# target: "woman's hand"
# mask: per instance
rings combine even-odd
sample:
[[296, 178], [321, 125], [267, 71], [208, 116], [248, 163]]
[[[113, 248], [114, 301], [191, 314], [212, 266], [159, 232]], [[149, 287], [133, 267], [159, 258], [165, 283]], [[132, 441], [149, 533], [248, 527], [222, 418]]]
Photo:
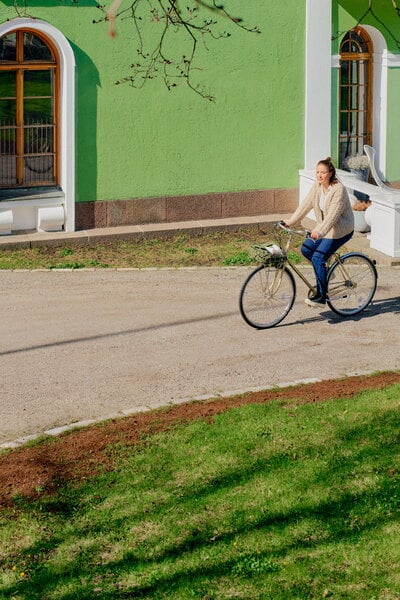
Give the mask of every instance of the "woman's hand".
[[318, 240], [319, 238], [319, 234], [316, 230], [312, 230], [310, 234], [310, 237], [314, 240]]

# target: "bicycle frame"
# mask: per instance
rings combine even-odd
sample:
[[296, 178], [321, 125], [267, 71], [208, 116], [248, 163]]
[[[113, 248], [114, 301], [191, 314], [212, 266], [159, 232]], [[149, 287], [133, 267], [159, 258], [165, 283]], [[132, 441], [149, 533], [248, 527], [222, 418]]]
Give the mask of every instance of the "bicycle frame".
[[[286, 262], [290, 267], [309, 289], [314, 295], [316, 292], [316, 286], [311, 283], [300, 269], [286, 256]], [[328, 269], [335, 263], [338, 262], [339, 264], [345, 280], [351, 282], [351, 279], [345, 267], [342, 262], [340, 253], [334, 253], [330, 258], [327, 265]], [[338, 292], [343, 290], [343, 285], [339, 284], [334, 292]]]
[[292, 262], [288, 256], [288, 252], [290, 248], [293, 235], [299, 235], [305, 237], [308, 233], [306, 230], [302, 231], [288, 230], [282, 227], [283, 230], [288, 232], [288, 239], [285, 245], [279, 244], [284, 252], [284, 261], [282, 267], [288, 265], [294, 272], [303, 282], [307, 286], [311, 293], [316, 294], [316, 286], [312, 284], [298, 267]]
[[[298, 235], [303, 236], [309, 233], [305, 230], [303, 231], [289, 230], [282, 227], [288, 234], [288, 239], [285, 245], [281, 244], [280, 245], [284, 253], [285, 258], [282, 267], [288, 265], [293, 272], [300, 278], [312, 294], [316, 294], [316, 285], [311, 283], [303, 272], [292, 262], [288, 256], [288, 251], [289, 251], [293, 235]], [[327, 269], [330, 269], [337, 261], [343, 274], [343, 280], [348, 284], [343, 287], [343, 282], [339, 283], [334, 290], [335, 293], [340, 293], [347, 287], [355, 287], [353, 282], [342, 261], [342, 256], [339, 252], [335, 252], [329, 259], [327, 265]]]

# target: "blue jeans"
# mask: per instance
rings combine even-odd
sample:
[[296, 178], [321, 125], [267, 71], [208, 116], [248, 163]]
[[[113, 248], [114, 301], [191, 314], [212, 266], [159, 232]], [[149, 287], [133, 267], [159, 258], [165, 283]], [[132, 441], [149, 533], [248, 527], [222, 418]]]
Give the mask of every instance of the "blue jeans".
[[333, 239], [323, 238], [316, 240], [309, 238], [305, 240], [301, 248], [302, 255], [311, 261], [315, 273], [317, 286], [317, 296], [326, 297], [326, 291], [327, 284], [326, 279], [327, 273], [326, 262], [337, 250], [341, 246], [347, 242], [352, 237], [353, 233], [352, 231], [351, 233], [338, 239]]

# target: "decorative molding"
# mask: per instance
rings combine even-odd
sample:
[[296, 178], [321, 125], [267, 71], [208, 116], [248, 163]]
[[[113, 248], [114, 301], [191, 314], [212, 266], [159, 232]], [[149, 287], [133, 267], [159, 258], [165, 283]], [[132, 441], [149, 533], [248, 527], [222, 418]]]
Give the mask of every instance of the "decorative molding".
[[[374, 64], [379, 63], [384, 67], [391, 68], [400, 68], [400, 54], [394, 54], [385, 50], [382, 52], [374, 52], [373, 56]], [[336, 54], [331, 56], [331, 68], [340, 68], [340, 55]]]
[[340, 66], [340, 55], [332, 55], [331, 60], [331, 67], [334, 68], [339, 68]]
[[382, 60], [382, 66], [389, 68], [399, 68], [400, 66], [400, 54], [397, 54], [391, 53], [385, 50], [383, 53]]

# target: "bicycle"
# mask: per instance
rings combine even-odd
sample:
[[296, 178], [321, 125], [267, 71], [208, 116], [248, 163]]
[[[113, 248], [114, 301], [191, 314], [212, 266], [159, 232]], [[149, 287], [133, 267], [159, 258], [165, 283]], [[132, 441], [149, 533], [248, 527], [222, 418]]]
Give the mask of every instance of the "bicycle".
[[[308, 296], [311, 297], [316, 294], [316, 288], [300, 270], [288, 255], [294, 235], [306, 237], [311, 233], [306, 230], [293, 230], [278, 222], [276, 243], [253, 246], [261, 264], [248, 275], [240, 290], [239, 303], [240, 313], [247, 324], [257, 329], [266, 329], [278, 325], [288, 314], [292, 308], [296, 297], [296, 284], [293, 272], [302, 280], [309, 289]], [[338, 316], [349, 317], [359, 314], [372, 302], [377, 286], [377, 273], [374, 261], [361, 252], [351, 252], [343, 254], [337, 252], [329, 259], [327, 275], [327, 304]], [[282, 235], [287, 235], [287, 240], [283, 244]]]

